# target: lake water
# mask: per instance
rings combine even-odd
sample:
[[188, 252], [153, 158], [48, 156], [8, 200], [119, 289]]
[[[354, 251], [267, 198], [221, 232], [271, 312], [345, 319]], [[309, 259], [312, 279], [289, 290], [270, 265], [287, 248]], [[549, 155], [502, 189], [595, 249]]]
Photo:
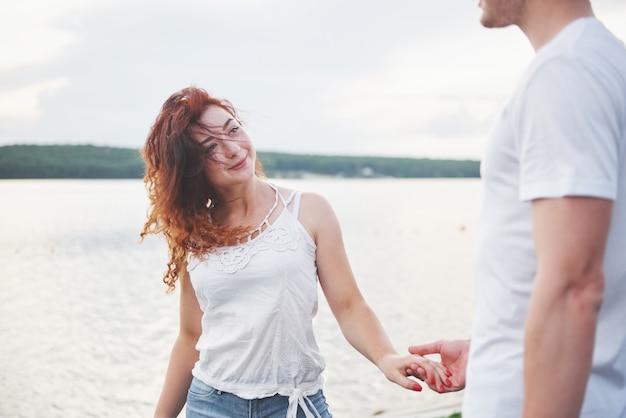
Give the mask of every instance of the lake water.
[[[141, 180], [0, 180], [0, 275], [3, 284], [0, 293], [0, 417], [150, 417], [159, 394], [178, 325], [178, 294], [165, 295], [166, 288], [160, 281], [168, 254], [162, 239], [150, 238], [140, 245], [137, 237], [145, 219], [147, 200]], [[469, 337], [472, 305], [472, 265], [482, 185], [478, 179], [306, 179], [302, 180], [275, 180], [280, 184], [325, 195], [333, 206], [341, 222], [347, 251], [362, 292], [383, 323], [397, 349], [403, 353], [410, 344], [445, 338]], [[315, 325], [319, 346], [327, 361], [325, 392], [335, 418], [368, 417], [419, 417], [421, 412], [437, 407], [456, 407], [464, 393], [440, 395], [426, 389], [421, 394], [396, 387], [344, 340], [322, 295]]]

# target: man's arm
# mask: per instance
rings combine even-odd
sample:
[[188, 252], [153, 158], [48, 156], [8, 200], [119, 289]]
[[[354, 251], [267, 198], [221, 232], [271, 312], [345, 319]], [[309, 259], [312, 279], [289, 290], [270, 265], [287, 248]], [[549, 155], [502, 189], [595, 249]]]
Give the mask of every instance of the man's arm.
[[555, 199], [540, 199], [533, 201], [533, 231], [538, 261], [538, 268], [535, 285], [529, 308], [525, 332], [524, 363], [524, 418], [555, 417], [578, 417], [580, 412], [591, 367], [598, 313], [602, 303], [604, 286], [603, 260], [611, 220], [612, 202], [608, 200], [584, 197], [567, 197]]

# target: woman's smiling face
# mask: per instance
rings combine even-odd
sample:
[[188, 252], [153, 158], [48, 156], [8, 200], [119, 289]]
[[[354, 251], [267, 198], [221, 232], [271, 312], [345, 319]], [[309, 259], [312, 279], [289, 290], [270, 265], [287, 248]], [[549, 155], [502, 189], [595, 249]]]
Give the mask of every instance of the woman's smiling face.
[[199, 126], [195, 129], [194, 140], [200, 144], [205, 153], [205, 172], [211, 184], [215, 187], [230, 185], [249, 180], [254, 175], [256, 156], [256, 152], [249, 137], [239, 122], [231, 113], [219, 106], [209, 106], [202, 115], [199, 121]]

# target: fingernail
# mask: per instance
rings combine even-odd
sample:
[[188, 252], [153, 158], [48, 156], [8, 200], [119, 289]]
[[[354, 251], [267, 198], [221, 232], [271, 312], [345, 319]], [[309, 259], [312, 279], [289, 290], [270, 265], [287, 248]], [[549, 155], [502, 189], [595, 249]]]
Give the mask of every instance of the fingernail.
[[451, 383], [450, 379], [446, 379], [445, 383], [450, 386], [451, 384], [452, 386], [452, 381]]
[[431, 385], [434, 385], [435, 383], [435, 378], [433, 377], [431, 377], [430, 381]]
[[445, 387], [442, 385], [441, 384], [439, 388], [441, 392], [445, 392]]
[[446, 370], [446, 374], [449, 378], [452, 374], [449, 370]]
[[416, 391], [422, 391], [422, 386], [416, 383], [413, 386], [413, 390]]

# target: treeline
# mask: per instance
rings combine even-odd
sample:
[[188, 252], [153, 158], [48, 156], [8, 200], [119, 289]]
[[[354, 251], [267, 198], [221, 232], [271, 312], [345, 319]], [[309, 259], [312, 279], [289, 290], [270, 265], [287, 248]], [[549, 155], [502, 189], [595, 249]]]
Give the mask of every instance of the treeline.
[[[137, 149], [91, 146], [93, 145], [13, 145], [0, 147], [0, 178], [7, 179], [30, 178], [76, 178], [93, 179], [100, 178], [123, 179], [142, 178], [144, 171], [144, 164]], [[309, 175], [317, 175], [343, 177], [392, 177], [401, 178], [424, 177], [479, 177], [479, 162], [470, 160], [441, 160], [383, 157], [333, 156], [291, 154], [258, 151], [258, 155], [269, 178], [287, 177], [292, 178], [300, 178]]]
[[319, 174], [343, 177], [393, 177], [397, 178], [444, 177], [479, 177], [479, 162], [468, 160], [444, 160], [380, 157], [342, 156], [302, 155], [268, 152], [259, 152], [259, 158], [263, 164], [264, 170], [269, 177], [298, 177], [305, 173]]

